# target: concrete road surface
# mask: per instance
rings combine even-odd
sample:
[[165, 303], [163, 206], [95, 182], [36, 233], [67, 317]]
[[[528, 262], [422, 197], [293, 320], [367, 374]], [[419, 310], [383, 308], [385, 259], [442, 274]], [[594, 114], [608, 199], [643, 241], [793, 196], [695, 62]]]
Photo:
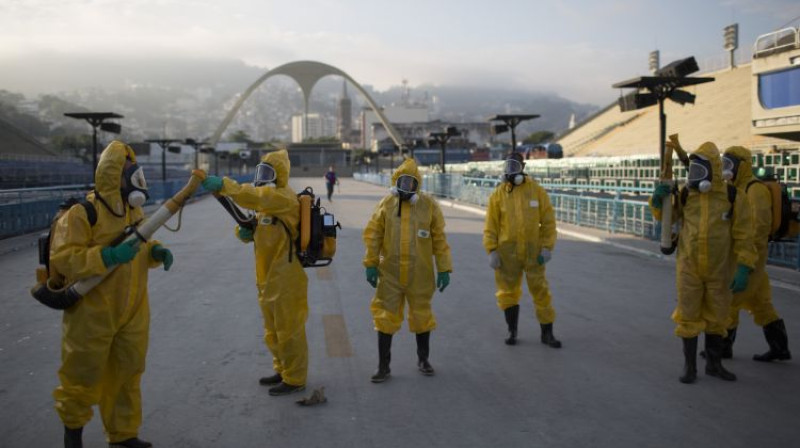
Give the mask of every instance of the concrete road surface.
[[[439, 325], [431, 337], [431, 360], [437, 375], [425, 378], [416, 370], [415, 341], [405, 326], [394, 340], [391, 381], [376, 385], [368, 381], [377, 366], [377, 343], [368, 306], [374, 290], [363, 279], [361, 230], [385, 189], [345, 179], [328, 207], [342, 223], [336, 260], [329, 268], [306, 271], [310, 279], [308, 333], [310, 364], [308, 389], [301, 394], [272, 398], [256, 380], [271, 373], [271, 359], [262, 341], [262, 319], [256, 300], [252, 248], [235, 239], [232, 221], [211, 197], [186, 206], [178, 234], [161, 229], [156, 236], [174, 251], [175, 263], [171, 271], [153, 270], [150, 275], [151, 329], [147, 370], [143, 379], [144, 416], [140, 436], [158, 447], [690, 447], [740, 447], [797, 446], [800, 442], [800, 344], [800, 296], [797, 289], [774, 288], [774, 304], [786, 322], [796, 360], [765, 365], [751, 360], [752, 354], [767, 349], [761, 332], [744, 313], [732, 359], [725, 364], [740, 377], [735, 384], [704, 376], [693, 386], [677, 382], [683, 364], [680, 340], [674, 336], [670, 315], [675, 302], [674, 263], [567, 236], [560, 236], [548, 273], [557, 313], [555, 332], [565, 345], [559, 351], [542, 345], [528, 292], [522, 302], [519, 346], [504, 346], [505, 323], [495, 302], [493, 276], [481, 245], [483, 217], [469, 212], [445, 207], [448, 237], [455, 263], [451, 286], [435, 296], [434, 307]], [[28, 295], [37, 263], [35, 247], [0, 255], [0, 447], [52, 447], [61, 444], [62, 426], [53, 407], [52, 390], [56, 387], [60, 353], [60, 314], [37, 303]], [[317, 407], [301, 408], [294, 401], [324, 385], [329, 402]], [[98, 414], [84, 431], [86, 447], [105, 446]], [[300, 179], [292, 182], [296, 190], [310, 184], [324, 197], [323, 179]], [[783, 273], [797, 285], [800, 272]]]

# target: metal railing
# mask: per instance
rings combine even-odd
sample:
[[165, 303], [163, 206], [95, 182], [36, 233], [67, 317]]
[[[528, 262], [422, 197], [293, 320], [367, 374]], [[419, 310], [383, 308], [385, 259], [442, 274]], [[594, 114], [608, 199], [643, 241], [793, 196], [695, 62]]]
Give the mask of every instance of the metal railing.
[[[49, 227], [58, 210], [60, 204], [70, 198], [82, 198], [94, 187], [90, 185], [65, 185], [67, 186], [32, 188], [9, 190], [0, 190], [0, 239], [45, 229]], [[149, 199], [144, 206], [159, 204], [179, 191], [186, 183], [186, 179], [177, 179], [164, 182], [158, 181], [148, 181], [148, 189]], [[252, 174], [230, 176], [240, 182], [247, 182], [252, 181]], [[195, 195], [203, 195], [209, 193], [200, 188]]]
[[[598, 194], [598, 186], [582, 185], [559, 185], [544, 183], [540, 184], [546, 189], [555, 212], [557, 221], [576, 225], [604, 230], [610, 233], [618, 233], [634, 235], [651, 240], [658, 240], [660, 233], [660, 223], [653, 218], [646, 200], [652, 189], [636, 187], [614, 187], [602, 186], [605, 194]], [[491, 194], [501, 180], [489, 177], [481, 178], [463, 176], [459, 174], [430, 174], [423, 177], [423, 190], [436, 196], [445, 197], [485, 207]], [[768, 263], [800, 270], [800, 238], [797, 242], [787, 241], [769, 244]], [[354, 179], [378, 185], [389, 186], [392, 177], [386, 173], [354, 173]], [[638, 200], [631, 195], [643, 193]]]

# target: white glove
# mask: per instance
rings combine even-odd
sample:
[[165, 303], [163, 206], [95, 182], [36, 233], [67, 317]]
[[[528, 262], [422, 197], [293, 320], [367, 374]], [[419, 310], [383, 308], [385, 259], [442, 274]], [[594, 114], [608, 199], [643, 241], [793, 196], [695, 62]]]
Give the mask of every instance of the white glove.
[[499, 269], [501, 264], [499, 255], [498, 255], [496, 251], [492, 251], [489, 255], [489, 264], [492, 269], [495, 270]]
[[539, 256], [537, 260], [540, 265], [543, 265], [549, 262], [552, 256], [551, 251], [547, 249], [541, 249]]

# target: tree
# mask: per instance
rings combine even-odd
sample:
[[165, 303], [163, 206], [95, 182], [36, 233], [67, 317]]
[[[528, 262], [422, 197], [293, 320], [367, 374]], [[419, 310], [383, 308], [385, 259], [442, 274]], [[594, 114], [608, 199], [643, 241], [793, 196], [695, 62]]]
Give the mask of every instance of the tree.
[[523, 140], [523, 144], [534, 144], [543, 143], [552, 140], [555, 135], [553, 132], [547, 131], [538, 131], [531, 134]]
[[253, 143], [252, 139], [246, 131], [240, 129], [234, 132], [230, 137], [231, 141], [241, 143], [246, 143], [249, 145]]

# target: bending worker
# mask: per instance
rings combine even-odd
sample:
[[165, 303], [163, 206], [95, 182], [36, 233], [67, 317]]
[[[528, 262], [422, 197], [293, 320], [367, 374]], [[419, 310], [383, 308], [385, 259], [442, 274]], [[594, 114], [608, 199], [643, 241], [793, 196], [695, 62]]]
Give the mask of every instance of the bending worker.
[[[695, 382], [697, 373], [696, 361], [698, 334], [705, 332], [706, 374], [730, 381], [736, 381], [736, 376], [724, 368], [721, 362], [721, 353], [733, 293], [746, 290], [749, 275], [756, 263], [756, 254], [753, 246], [750, 211], [746, 197], [736, 194], [736, 189], [725, 185], [722, 178], [722, 164], [718, 149], [712, 142], [705, 142], [691, 155], [686, 184], [679, 195], [680, 213], [676, 213], [674, 219], [681, 223], [678, 236], [676, 268], [678, 303], [671, 317], [676, 324], [675, 334], [682, 339], [685, 362], [683, 374], [678, 380], [687, 384]], [[660, 221], [663, 200], [672, 200], [670, 185], [662, 184], [657, 186], [650, 200], [651, 209], [655, 218]], [[735, 275], [731, 275], [735, 266]]]
[[[390, 377], [390, 356], [392, 337], [402, 326], [405, 303], [409, 309], [408, 323], [410, 331], [416, 334], [418, 365], [419, 371], [424, 375], [434, 375], [434, 370], [428, 361], [430, 332], [437, 326], [431, 307], [432, 297], [437, 287], [441, 293], [448, 286], [452, 269], [450, 250], [444, 232], [445, 222], [439, 205], [433, 198], [419, 191], [421, 179], [414, 159], [406, 159], [392, 176], [393, 187], [390, 195], [383, 198], [376, 208], [363, 233], [363, 237], [366, 248], [364, 259], [367, 281], [377, 290], [370, 306], [378, 336], [379, 366], [371, 381], [379, 384]], [[434, 277], [434, 257], [438, 274]]]
[[133, 150], [123, 143], [113, 140], [102, 153], [95, 174], [95, 190], [87, 195], [87, 202], [93, 206], [97, 221], [91, 224], [85, 207], [74, 206], [60, 218], [53, 231], [50, 259], [51, 271], [65, 280], [65, 284], [104, 273], [110, 267], [117, 266], [103, 281], [63, 314], [62, 363], [59, 372], [60, 384], [53, 393], [57, 411], [65, 426], [65, 447], [82, 447], [82, 430], [92, 417], [92, 406], [98, 404], [109, 446], [134, 448], [151, 447], [150, 443], [138, 439], [138, 431], [142, 421], [140, 381], [145, 369], [150, 317], [147, 287], [149, 269], [162, 265], [167, 271], [173, 263], [172, 253], [153, 240], [137, 245], [125, 242], [114, 246], [109, 244], [124, 233], [126, 228], [142, 220], [144, 216], [141, 206], [147, 198], [147, 187], [142, 169], [137, 164]]
[[497, 186], [490, 197], [484, 226], [483, 245], [489, 255], [489, 265], [495, 272], [497, 306], [504, 312], [509, 334], [504, 343], [515, 346], [517, 340], [519, 304], [522, 293], [522, 274], [526, 276], [528, 289], [533, 299], [537, 318], [540, 323], [542, 343], [554, 348], [561, 348], [561, 342], [555, 338], [553, 331], [555, 311], [551, 303], [551, 295], [545, 275], [545, 265], [550, 259], [557, 238], [554, 212], [546, 192], [537, 182], [524, 174], [524, 162], [521, 154], [513, 152], [504, 163], [504, 182]]
[[784, 322], [778, 315], [772, 304], [770, 282], [766, 270], [769, 236], [771, 232], [773, 215], [771, 194], [767, 187], [754, 177], [752, 169], [752, 153], [741, 145], [727, 148], [723, 157], [723, 176], [737, 188], [738, 194], [747, 199], [752, 214], [754, 234], [753, 238], [758, 257], [746, 289], [738, 294], [734, 294], [729, 323], [722, 353], [722, 358], [731, 358], [739, 320], [739, 311], [744, 308], [751, 314], [757, 326], [762, 327], [769, 349], [766, 353], [752, 356], [754, 360], [760, 361], [787, 360], [791, 359], [791, 354], [788, 348], [788, 338]]
[[297, 256], [293, 254], [300, 216], [299, 202], [295, 192], [289, 187], [290, 161], [286, 149], [265, 155], [257, 167], [253, 185], [236, 183], [233, 179], [210, 176], [203, 182], [204, 188], [232, 198], [239, 206], [257, 211], [257, 224], [254, 232], [237, 226], [236, 233], [239, 239], [245, 242], [254, 241], [256, 278], [259, 303], [264, 318], [265, 342], [273, 357], [274, 375], [261, 378], [258, 383], [265, 386], [274, 386], [269, 389], [269, 395], [277, 396], [303, 390], [306, 384], [308, 361], [308, 353], [305, 328], [308, 313], [307, 298], [307, 277]]

